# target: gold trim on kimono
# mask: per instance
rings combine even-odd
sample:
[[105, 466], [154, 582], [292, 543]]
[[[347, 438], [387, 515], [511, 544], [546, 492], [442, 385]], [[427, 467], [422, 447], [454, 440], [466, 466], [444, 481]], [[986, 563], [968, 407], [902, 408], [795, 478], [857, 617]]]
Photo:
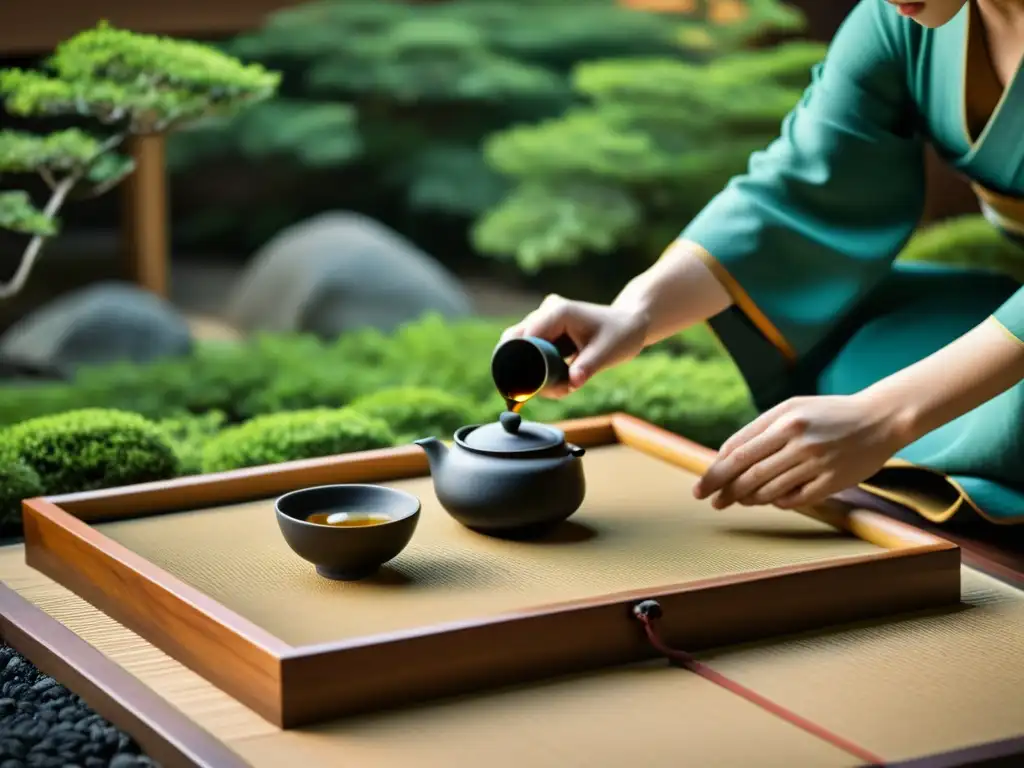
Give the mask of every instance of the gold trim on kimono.
[[686, 241], [695, 247], [697, 255], [708, 268], [730, 296], [738, 309], [746, 316], [765, 337], [790, 362], [796, 361], [798, 356], [795, 349], [731, 274], [707, 249], [692, 241]]

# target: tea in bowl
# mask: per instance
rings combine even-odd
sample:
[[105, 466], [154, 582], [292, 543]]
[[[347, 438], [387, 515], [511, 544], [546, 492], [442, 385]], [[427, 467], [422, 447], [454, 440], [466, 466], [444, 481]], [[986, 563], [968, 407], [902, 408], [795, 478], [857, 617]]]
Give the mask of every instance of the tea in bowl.
[[328, 579], [351, 581], [371, 576], [384, 564], [399, 555], [409, 543], [417, 526], [421, 508], [420, 500], [408, 493], [387, 487], [367, 484], [339, 484], [311, 487], [284, 494], [275, 501], [275, 511], [279, 527], [286, 542], [295, 553], [315, 566], [317, 573]]

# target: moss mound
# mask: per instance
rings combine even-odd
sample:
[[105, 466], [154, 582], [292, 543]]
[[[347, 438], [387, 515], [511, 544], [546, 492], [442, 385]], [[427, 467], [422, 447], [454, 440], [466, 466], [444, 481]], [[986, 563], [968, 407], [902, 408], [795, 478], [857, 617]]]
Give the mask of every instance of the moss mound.
[[8, 451], [5, 455], [0, 455], [0, 536], [5, 536], [16, 531], [20, 525], [22, 500], [42, 495], [44, 491], [40, 477], [31, 467]]
[[226, 415], [220, 411], [211, 411], [204, 414], [196, 415], [189, 414], [161, 420], [156, 424], [178, 457], [180, 475], [193, 475], [202, 473], [202, 455], [205, 445], [225, 427]]
[[336, 409], [319, 408], [256, 417], [243, 424], [227, 428], [207, 443], [203, 451], [201, 464], [203, 472], [214, 472], [386, 447], [394, 445], [396, 437], [385, 421], [372, 418], [348, 408]]
[[457, 428], [476, 421], [481, 409], [478, 405], [466, 399], [440, 390], [416, 387], [394, 387], [361, 397], [351, 403], [351, 408], [370, 417], [382, 420], [389, 425], [398, 440], [406, 441], [428, 436], [434, 436], [444, 439], [449, 439]]
[[8, 428], [0, 437], [10, 450], [37, 473], [47, 494], [61, 494], [172, 478], [179, 473], [179, 463], [171, 445], [156, 425], [137, 414], [108, 409], [93, 408], [76, 410], [27, 420]]
[[704, 445], [716, 447], [757, 415], [747, 387], [735, 365], [728, 359], [699, 361], [690, 357], [675, 357], [661, 353], [645, 355], [595, 376], [587, 385], [561, 401], [561, 417], [575, 418], [618, 412], [625, 412], [663, 427]]

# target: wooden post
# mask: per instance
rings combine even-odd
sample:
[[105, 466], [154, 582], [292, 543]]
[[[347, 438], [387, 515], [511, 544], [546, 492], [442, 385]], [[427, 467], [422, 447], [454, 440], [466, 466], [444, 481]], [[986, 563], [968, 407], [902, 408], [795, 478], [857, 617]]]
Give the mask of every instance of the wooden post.
[[135, 162], [135, 169], [123, 183], [123, 248], [129, 279], [158, 296], [166, 297], [168, 290], [168, 262], [169, 240], [167, 187], [165, 157], [165, 139], [162, 134], [131, 136], [127, 148]]

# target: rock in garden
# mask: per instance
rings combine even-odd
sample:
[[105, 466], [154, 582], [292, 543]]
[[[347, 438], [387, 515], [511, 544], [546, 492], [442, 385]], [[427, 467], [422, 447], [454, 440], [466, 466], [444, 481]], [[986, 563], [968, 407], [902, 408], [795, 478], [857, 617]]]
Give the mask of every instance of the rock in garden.
[[192, 348], [192, 339], [186, 319], [166, 301], [149, 292], [126, 283], [105, 282], [72, 292], [49, 303], [27, 316], [0, 337], [0, 356], [69, 372], [83, 365], [124, 361], [142, 363], [163, 357], [188, 354]]
[[284, 230], [264, 246], [253, 258], [229, 304], [228, 318], [243, 331], [308, 332], [327, 339], [357, 327], [371, 326], [387, 332], [428, 312], [451, 318], [469, 315], [473, 304], [457, 279], [433, 258], [401, 236], [377, 222], [359, 214], [337, 212], [323, 214]]
[[75, 765], [84, 768], [155, 768], [156, 764], [142, 753], [138, 744], [95, 713], [77, 696], [21, 658], [13, 649], [0, 643], [0, 687], [5, 693], [0, 698], [0, 768], [70, 768]]

